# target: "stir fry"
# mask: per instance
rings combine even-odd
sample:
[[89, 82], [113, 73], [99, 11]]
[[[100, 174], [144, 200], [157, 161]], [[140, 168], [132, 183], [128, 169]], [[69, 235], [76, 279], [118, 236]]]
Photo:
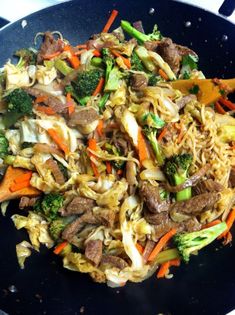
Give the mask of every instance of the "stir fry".
[[30, 256], [33, 250], [39, 251], [42, 243], [63, 259], [63, 266], [68, 269], [88, 274], [97, 282], [106, 282], [110, 287], [123, 286], [127, 281], [140, 282], [157, 272], [157, 278], [169, 277], [169, 268], [189, 261], [191, 256], [218, 238], [226, 245], [233, 239], [230, 230], [235, 217], [235, 120], [233, 116], [235, 105], [227, 97], [232, 90], [218, 79], [213, 80], [215, 86], [220, 86], [221, 96], [214, 104], [199, 103], [200, 89], [196, 84], [186, 93], [173, 88], [171, 82], [181, 79], [205, 79], [202, 71], [198, 70], [198, 56], [193, 50], [177, 44], [161, 34], [155, 24], [152, 34], [146, 34], [140, 21], [132, 24], [122, 20], [120, 28], [109, 31], [118, 13], [115, 9], [101, 33], [93, 35], [87, 42], [73, 45], [57, 31], [36, 34], [35, 43], [41, 41], [39, 48], [22, 48], [14, 53], [19, 59], [15, 64], [9, 60], [0, 71], [0, 170], [2, 178], [0, 185], [0, 199], [3, 215], [10, 199], [19, 199], [20, 213], [13, 214], [12, 219], [17, 229], [27, 229], [29, 240], [16, 245], [16, 251], [20, 266], [24, 268], [25, 259]]

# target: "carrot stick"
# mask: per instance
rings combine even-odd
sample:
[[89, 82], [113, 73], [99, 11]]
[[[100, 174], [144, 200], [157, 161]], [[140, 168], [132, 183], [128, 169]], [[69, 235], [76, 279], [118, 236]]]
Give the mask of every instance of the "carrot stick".
[[148, 258], [148, 261], [153, 261], [169, 240], [176, 234], [177, 230], [174, 228], [173, 228], [162, 237], [157, 244], [151, 253]]
[[159, 278], [157, 279], [165, 277], [169, 270], [170, 264], [170, 262], [168, 261], [162, 264], [161, 265], [157, 274], [157, 278]]
[[68, 108], [68, 114], [71, 115], [75, 110], [75, 105], [73, 100], [71, 96], [71, 93], [67, 93], [66, 97], [66, 101]]
[[70, 52], [71, 56], [69, 57], [68, 58], [69, 61], [73, 68], [76, 69], [79, 67], [80, 63], [79, 58], [75, 55], [71, 46], [70, 45], [66, 45], [65, 47], [64, 45], [64, 51], [66, 51]]
[[57, 52], [49, 54], [43, 56], [43, 60], [44, 59], [50, 60], [56, 57], [61, 54], [61, 51], [57, 51]]
[[161, 77], [167, 81], [169, 80], [169, 78], [165, 72], [160, 68], [158, 72]]
[[67, 155], [69, 153], [69, 149], [62, 139], [53, 128], [49, 128], [48, 130], [47, 128], [47, 131], [50, 136], [53, 140], [63, 152]]
[[64, 248], [69, 244], [67, 243], [69, 242], [65, 241], [61, 243], [56, 246], [53, 252], [53, 253], [57, 255], [61, 253]]
[[105, 81], [103, 77], [101, 77], [97, 86], [92, 95], [95, 96], [102, 91], [103, 86]]
[[55, 112], [51, 107], [47, 106], [41, 106], [39, 105], [35, 107], [36, 110], [42, 113], [45, 113], [47, 115], [53, 115], [57, 114]]
[[220, 235], [219, 235], [218, 239], [220, 239], [226, 236], [230, 230], [235, 220], [235, 208], [233, 208], [230, 212], [228, 216], [226, 221], [227, 227], [227, 229]]
[[101, 53], [97, 50], [93, 50], [93, 55], [96, 57], [100, 57], [101, 55]]
[[119, 169], [118, 171], [117, 169], [117, 173], [118, 175], [122, 175], [123, 174], [123, 170]]
[[28, 171], [18, 177], [15, 178], [14, 181], [16, 184], [26, 181], [30, 180], [32, 176], [32, 171]]
[[103, 133], [104, 123], [102, 119], [100, 120], [99, 121], [99, 122], [97, 126], [96, 130], [99, 136], [102, 137], [103, 135]]
[[39, 96], [35, 99], [34, 104], [36, 104], [44, 102], [48, 99], [48, 96], [46, 95], [41, 95], [43, 96]]
[[11, 192], [15, 192], [28, 187], [30, 186], [30, 180], [26, 180], [18, 183], [15, 183], [11, 184], [9, 189], [10, 189]]
[[235, 104], [230, 101], [226, 99], [221, 97], [220, 99], [219, 97], [219, 102], [221, 103], [225, 106], [231, 110], [235, 110]]
[[102, 33], [107, 33], [111, 27], [118, 14], [118, 11], [117, 10], [113, 10], [111, 13], [111, 14], [107, 22], [102, 31]]
[[181, 142], [184, 135], [184, 133], [183, 128], [181, 123], [180, 125], [179, 134], [177, 140], [177, 144], [179, 144]]
[[[96, 151], [97, 149], [97, 144], [95, 139], [93, 138], [92, 138], [88, 140], [88, 148], [93, 151]], [[97, 168], [97, 167], [93, 161], [91, 161], [91, 166], [93, 170], [95, 177], [98, 177], [99, 176], [99, 172]], [[90, 156], [94, 156], [93, 155], [90, 151], [89, 154]]]
[[219, 102], [215, 102], [215, 107], [217, 112], [221, 114], [225, 114], [226, 112], [220, 104]]
[[138, 132], [138, 151], [140, 163], [141, 163], [145, 160], [148, 159], [149, 155], [149, 154], [146, 142], [145, 143], [145, 139], [142, 133], [141, 129], [139, 129]]
[[215, 220], [206, 224], [202, 226], [202, 229], [208, 228], [216, 225], [222, 222], [220, 221], [222, 220], [216, 219], [218, 220]]
[[144, 250], [143, 246], [138, 243], [135, 244], [135, 245], [140, 254], [141, 254], [145, 251]]
[[178, 266], [176, 267], [180, 266], [181, 261], [179, 260], [181, 259], [173, 259], [169, 261], [171, 267], [172, 266]]
[[108, 161], [106, 161], [106, 169], [108, 174], [111, 174], [112, 172], [112, 166], [110, 162]]
[[116, 57], [120, 57], [123, 61], [127, 68], [130, 69], [131, 67], [131, 63], [129, 59], [122, 56], [121, 54], [114, 50], [111, 50], [112, 54]]
[[167, 132], [168, 129], [166, 125], [162, 130], [160, 134], [159, 135], [157, 140], [160, 142], [165, 136]]

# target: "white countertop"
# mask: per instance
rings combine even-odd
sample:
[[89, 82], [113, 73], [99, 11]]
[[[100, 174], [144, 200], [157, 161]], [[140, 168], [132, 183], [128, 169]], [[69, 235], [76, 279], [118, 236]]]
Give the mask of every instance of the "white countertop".
[[[17, 20], [31, 13], [52, 5], [64, 2], [69, 0], [1, 0], [1, 4], [0, 17], [4, 18], [12, 22]], [[224, 0], [179, 0], [177, 1], [188, 3], [196, 6], [201, 7], [218, 15], [218, 10]], [[227, 19], [235, 24], [235, 12]], [[14, 8], [14, 10], [11, 9]]]

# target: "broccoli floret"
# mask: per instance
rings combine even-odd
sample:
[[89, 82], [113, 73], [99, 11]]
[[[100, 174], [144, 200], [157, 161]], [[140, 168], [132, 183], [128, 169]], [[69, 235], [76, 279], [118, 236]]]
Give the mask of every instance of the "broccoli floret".
[[111, 92], [117, 90], [119, 86], [119, 80], [121, 76], [121, 74], [118, 68], [118, 67], [115, 66], [114, 60], [109, 51], [106, 47], [102, 50], [103, 60], [106, 66], [105, 75], [105, 82], [104, 91], [107, 92]]
[[145, 69], [140, 58], [138, 56], [134, 50], [131, 56], [131, 69], [135, 71], [145, 71]]
[[65, 227], [75, 219], [75, 216], [69, 216], [65, 217], [59, 217], [52, 221], [51, 222], [49, 226], [49, 232], [52, 238], [56, 241], [57, 241], [61, 238], [61, 234]]
[[145, 127], [144, 125], [143, 131], [145, 135], [148, 139], [150, 143], [155, 154], [156, 159], [159, 165], [162, 166], [164, 163], [165, 157], [164, 155], [161, 147], [157, 140], [157, 129], [146, 125]]
[[[192, 161], [192, 156], [189, 154], [184, 154], [180, 155], [175, 155], [171, 157], [171, 158], [167, 160], [164, 166], [164, 171], [169, 181], [172, 185], [178, 185], [184, 183], [185, 181], [188, 177], [188, 171], [191, 165]], [[191, 187], [189, 187], [177, 193], [176, 194], [176, 200], [179, 201], [186, 200], [191, 198]]]
[[28, 48], [25, 48], [18, 50], [13, 54], [18, 57], [19, 57], [21, 61], [20, 63], [23, 63], [25, 65], [36, 65], [37, 57], [37, 55], [32, 49]]
[[44, 197], [43, 198], [38, 200], [34, 206], [34, 210], [38, 212], [42, 212], [49, 221], [52, 220], [56, 219], [58, 215], [58, 210], [63, 206], [63, 202], [64, 200], [63, 196], [57, 193], [51, 193], [44, 195]]
[[3, 122], [6, 128], [8, 128], [14, 124], [18, 119], [26, 115], [31, 115], [32, 113], [32, 108], [33, 102], [32, 104], [32, 99], [23, 89], [19, 88], [14, 90], [8, 94], [4, 97], [8, 105], [7, 112], [4, 116], [3, 118]]
[[77, 78], [74, 80], [75, 86], [76, 84], [75, 88], [77, 91], [79, 97], [82, 98], [89, 96], [91, 96], [98, 84], [102, 73], [101, 71], [97, 69], [92, 69], [94, 70], [85, 71], [78, 73], [78, 74]]
[[136, 29], [127, 21], [122, 20], [121, 22], [121, 26], [124, 31], [128, 33], [131, 37], [133, 37], [137, 39], [139, 43], [143, 43], [147, 41], [149, 41], [160, 40], [162, 37], [161, 33], [158, 30], [158, 29], [157, 25], [154, 26], [153, 31], [151, 34], [145, 34], [141, 32]]
[[199, 231], [188, 233], [184, 233], [176, 234], [173, 239], [175, 244], [177, 247], [180, 254], [182, 258], [185, 262], [189, 262], [190, 254], [201, 249], [209, 244], [213, 241], [222, 233], [227, 229], [227, 226], [225, 222], [222, 222], [218, 224], [209, 228], [203, 229]]
[[157, 84], [159, 80], [159, 76], [157, 76], [153, 74], [149, 75], [148, 81], [148, 85], [151, 86], [156, 86], [156, 84]]
[[8, 151], [9, 143], [7, 139], [3, 133], [1, 131], [0, 134], [0, 158], [2, 158], [3, 159], [6, 155], [7, 157]]

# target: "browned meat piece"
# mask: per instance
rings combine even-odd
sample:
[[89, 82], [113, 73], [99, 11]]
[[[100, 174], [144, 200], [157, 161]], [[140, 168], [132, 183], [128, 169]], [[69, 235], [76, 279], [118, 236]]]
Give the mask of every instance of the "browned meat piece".
[[133, 90], [140, 90], [145, 88], [148, 84], [148, 80], [147, 76], [141, 73], [134, 73], [131, 77], [130, 84]]
[[60, 40], [55, 40], [52, 33], [48, 31], [49, 32], [45, 32], [44, 36], [44, 40], [41, 46], [37, 56], [37, 63], [41, 63], [43, 60], [45, 56], [52, 54], [58, 51], [62, 51], [63, 49], [63, 42]]
[[145, 262], [147, 261], [149, 256], [154, 248], [156, 244], [155, 242], [151, 240], [147, 240], [146, 244], [144, 248], [144, 250], [142, 256]]
[[176, 202], [171, 205], [171, 207], [170, 211], [180, 212], [188, 214], [196, 214], [209, 209], [213, 207], [216, 202], [220, 199], [220, 197], [218, 193], [212, 192], [214, 193], [206, 193], [195, 196], [188, 200]]
[[62, 216], [69, 216], [75, 214], [82, 214], [87, 211], [92, 210], [95, 205], [95, 201], [91, 199], [85, 197], [75, 196], [71, 201], [66, 207], [65, 210], [63, 207], [60, 212]]
[[101, 261], [102, 264], [108, 264], [113, 266], [116, 267], [121, 270], [127, 267], [128, 267], [128, 263], [123, 259], [119, 257], [111, 255], [103, 255]]
[[139, 31], [139, 32], [144, 33], [145, 33], [142, 22], [140, 19], [139, 21], [137, 21], [133, 23], [133, 27]]
[[144, 216], [147, 222], [153, 225], [157, 225], [162, 223], [163, 222], [167, 221], [169, 218], [168, 211], [166, 211], [159, 213], [152, 213], [148, 211], [145, 211], [144, 214]]
[[182, 46], [182, 45], [175, 44], [178, 51], [181, 56], [189, 55], [189, 54], [194, 56], [197, 57], [197, 54], [191, 49], [186, 46]]
[[29, 94], [35, 97], [46, 96], [48, 97], [42, 102], [46, 105], [51, 107], [54, 112], [59, 113], [65, 113], [67, 109], [67, 105], [62, 102], [59, 98], [37, 88], [29, 87], [23, 89]]
[[177, 105], [179, 109], [181, 109], [189, 103], [189, 102], [193, 100], [197, 100], [197, 99], [196, 95], [192, 94], [188, 95], [182, 97], [176, 101], [176, 105]]
[[229, 182], [231, 187], [234, 188], [235, 186], [235, 166], [233, 166], [230, 172]]
[[31, 207], [35, 204], [38, 198], [34, 197], [32, 198], [24, 196], [25, 197], [21, 197], [19, 205], [19, 208], [22, 209], [26, 208]]
[[76, 234], [83, 228], [85, 224], [96, 224], [98, 223], [96, 218], [93, 215], [91, 211], [88, 211], [86, 212], [78, 218], [68, 225], [67, 225], [62, 234], [62, 238], [69, 241], [69, 242], [73, 242], [73, 239]]
[[96, 266], [98, 266], [101, 260], [102, 256], [102, 241], [100, 240], [91, 240], [87, 242], [85, 248], [85, 257], [91, 261]]
[[68, 122], [68, 125], [71, 127], [80, 126], [78, 125], [84, 126], [89, 124], [99, 119], [99, 116], [96, 110], [92, 107], [85, 107], [87, 108], [83, 108], [77, 112], [72, 113]]
[[166, 201], [161, 201], [159, 193], [158, 188], [154, 186], [147, 182], [143, 182], [140, 188], [140, 194], [147, 206], [149, 211], [153, 213], [160, 213], [166, 211], [168, 211], [170, 206], [168, 202]]
[[115, 221], [116, 215], [114, 211], [108, 209], [104, 209], [97, 214], [97, 215], [95, 214], [96, 219], [103, 225], [112, 228], [113, 226]]
[[144, 44], [145, 48], [148, 50], [152, 51], [156, 51], [157, 48], [160, 42], [161, 41], [157, 41], [157, 40], [155, 41], [146, 41]]
[[38, 144], [35, 144], [33, 148], [34, 152], [39, 153], [46, 153], [55, 154], [60, 156], [63, 157], [63, 153], [57, 148], [51, 145], [40, 143], [36, 143]]
[[197, 195], [202, 194], [208, 192], [219, 192], [223, 190], [225, 188], [221, 184], [211, 179], [207, 179], [207, 180], [202, 181], [197, 184], [194, 188], [193, 190]]
[[188, 220], [183, 222], [184, 223], [181, 223], [182, 230], [184, 231], [191, 232], [200, 230], [202, 226], [198, 221], [196, 217], [193, 217]]
[[208, 170], [210, 166], [211, 165], [207, 164], [206, 165], [202, 167], [199, 171], [194, 174], [189, 178], [182, 184], [176, 186], [172, 186], [168, 183], [163, 185], [165, 186], [165, 189], [169, 192], [173, 192], [175, 193], [180, 191], [188, 187], [191, 187], [196, 185], [201, 178], [205, 175]]
[[58, 165], [56, 161], [51, 158], [49, 159], [45, 162], [45, 166], [50, 169], [54, 178], [56, 182], [57, 183], [61, 185], [63, 185], [65, 183], [65, 179], [63, 174]]
[[154, 226], [155, 233], [154, 236], [154, 240], [156, 241], [169, 231], [174, 228], [178, 228], [178, 224], [169, 219], [167, 220], [162, 222], [161, 224], [157, 225]]

